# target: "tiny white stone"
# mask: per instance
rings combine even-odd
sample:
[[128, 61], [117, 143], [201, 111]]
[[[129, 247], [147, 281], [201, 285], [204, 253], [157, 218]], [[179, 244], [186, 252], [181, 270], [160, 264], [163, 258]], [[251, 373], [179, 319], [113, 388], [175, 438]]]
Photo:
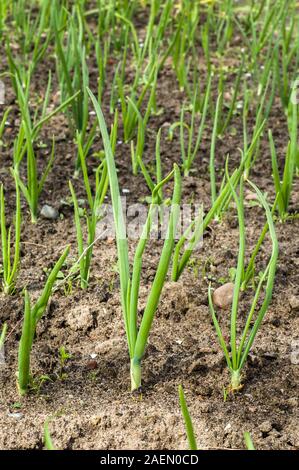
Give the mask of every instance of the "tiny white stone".
[[23, 415], [22, 413], [8, 413], [8, 417], [10, 417], [14, 419], [20, 419], [24, 416]]
[[54, 220], [58, 218], [59, 215], [58, 210], [49, 205], [45, 204], [42, 208], [41, 211], [41, 215], [45, 218], [47, 219]]

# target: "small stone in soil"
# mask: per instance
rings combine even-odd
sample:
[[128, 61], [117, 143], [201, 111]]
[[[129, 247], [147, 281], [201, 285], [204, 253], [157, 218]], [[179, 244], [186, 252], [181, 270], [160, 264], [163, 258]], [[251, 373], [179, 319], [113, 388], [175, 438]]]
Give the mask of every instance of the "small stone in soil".
[[272, 429], [272, 424], [269, 420], [265, 421], [259, 426], [259, 430], [264, 434], [269, 434]]
[[218, 307], [223, 309], [227, 308], [232, 304], [234, 288], [234, 283], [229, 282], [221, 286], [214, 291], [213, 296], [213, 301], [214, 305]]
[[292, 295], [289, 300], [289, 304], [290, 304], [292, 310], [297, 311], [299, 310], [299, 296]]
[[42, 216], [47, 219], [52, 220], [54, 220], [58, 218], [59, 215], [58, 210], [49, 205], [46, 204], [42, 206], [41, 212], [41, 216]]
[[87, 361], [86, 368], [88, 370], [94, 370], [98, 368], [98, 364], [97, 361], [93, 360], [92, 360], [88, 362]]
[[231, 423], [229, 423], [225, 426], [224, 430], [227, 434], [231, 429], [232, 427]]

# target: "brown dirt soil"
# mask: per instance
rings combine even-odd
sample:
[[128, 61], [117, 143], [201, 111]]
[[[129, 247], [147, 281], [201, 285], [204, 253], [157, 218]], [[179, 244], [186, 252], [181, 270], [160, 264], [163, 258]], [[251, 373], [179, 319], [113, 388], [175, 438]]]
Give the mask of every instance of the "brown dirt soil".
[[[224, 401], [223, 390], [229, 379], [226, 366], [212, 324], [207, 301], [208, 282], [216, 287], [229, 278], [229, 269], [235, 266], [238, 249], [238, 226], [235, 212], [231, 209], [220, 222], [214, 222], [204, 236], [202, 249], [197, 253], [177, 284], [169, 281], [165, 287], [150, 336], [146, 355], [143, 361], [143, 393], [139, 396], [130, 394], [129, 363], [120, 304], [115, 244], [108, 241], [98, 242], [94, 249], [91, 280], [88, 289], [80, 290], [75, 284], [66, 292], [61, 288], [54, 293], [46, 314], [39, 323], [32, 353], [32, 369], [35, 380], [35, 390], [20, 400], [16, 387], [17, 352], [23, 313], [22, 289], [25, 285], [34, 299], [40, 291], [46, 278], [45, 269], [51, 267], [67, 243], [72, 245], [71, 259], [76, 259], [76, 240], [72, 209], [67, 203], [69, 196], [67, 180], [72, 178], [76, 150], [67, 129], [68, 123], [63, 116], [58, 116], [43, 130], [42, 139], [47, 148], [38, 150], [40, 159], [49, 153], [52, 133], [59, 137], [56, 148], [56, 162], [41, 196], [40, 208], [45, 202], [54, 206], [61, 212], [58, 221], [39, 220], [36, 226], [31, 225], [27, 207], [23, 200], [22, 260], [17, 292], [11, 297], [0, 296], [0, 324], [7, 320], [9, 330], [5, 348], [6, 363], [0, 367], [0, 449], [38, 449], [43, 447], [43, 428], [46, 418], [51, 417], [50, 432], [58, 449], [183, 449], [187, 447], [185, 432], [178, 401], [177, 385], [183, 384], [201, 448], [244, 448], [243, 431], [250, 431], [257, 449], [299, 449], [298, 412], [299, 366], [291, 360], [295, 342], [299, 340], [299, 312], [291, 308], [290, 298], [299, 295], [299, 218], [276, 225], [281, 247], [273, 300], [251, 352], [245, 371], [243, 390]], [[158, 81], [158, 107], [164, 107], [162, 115], [151, 118], [150, 128], [156, 131], [162, 124], [166, 127], [177, 119], [184, 96], [177, 89], [172, 69], [167, 67]], [[187, 202], [191, 197], [203, 202], [206, 210], [210, 202], [208, 166], [211, 131], [207, 128], [195, 165], [195, 171], [184, 182], [183, 200]], [[9, 173], [13, 138], [17, 133], [19, 119], [13, 91], [7, 79], [6, 100], [13, 108], [3, 139], [5, 145], [1, 149], [0, 179], [5, 183], [7, 205], [12, 215], [14, 206], [14, 189]], [[242, 137], [241, 115], [236, 114], [226, 136], [217, 143], [216, 169], [219, 177], [227, 152], [232, 167], [238, 163]], [[133, 178], [129, 169], [130, 159], [129, 145], [119, 143], [116, 156], [121, 187], [131, 189], [127, 199], [132, 203], [148, 192], [142, 176]], [[265, 131], [259, 158], [250, 176], [273, 199], [270, 153]], [[248, 253], [252, 249], [264, 224], [264, 215], [259, 207], [246, 201]], [[151, 242], [145, 259], [140, 304], [142, 310], [160, 252], [160, 242]], [[283, 158], [287, 141], [286, 120], [277, 101], [272, 111], [270, 122], [278, 147], [279, 158]], [[162, 144], [162, 158], [165, 174], [175, 161], [180, 162], [180, 150], [178, 138], [169, 143], [166, 131]], [[155, 133], [149, 133], [144, 159], [146, 163], [153, 161]], [[35, 92], [42, 93], [47, 71], [53, 64], [39, 68]], [[61, 372], [58, 350], [63, 345], [71, 356]], [[291, 207], [294, 212], [299, 208], [298, 178], [295, 183]], [[264, 266], [268, 256], [269, 239], [259, 256], [259, 267]], [[249, 296], [245, 295], [240, 310], [241, 322], [249, 305]], [[223, 310], [220, 315], [222, 324], [228, 324], [230, 314]], [[104, 111], [108, 119], [109, 88], [105, 94]], [[82, 182], [74, 180], [78, 194], [84, 195]], [[93, 148], [101, 149], [99, 140]], [[95, 80], [97, 73], [90, 65]]]

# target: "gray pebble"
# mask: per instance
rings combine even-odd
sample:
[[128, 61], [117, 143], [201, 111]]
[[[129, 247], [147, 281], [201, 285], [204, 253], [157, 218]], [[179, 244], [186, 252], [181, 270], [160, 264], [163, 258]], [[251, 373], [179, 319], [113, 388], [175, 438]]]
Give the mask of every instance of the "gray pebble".
[[59, 215], [58, 210], [49, 205], [45, 204], [42, 208], [41, 210], [41, 214], [44, 218], [48, 219], [53, 220], [57, 219]]

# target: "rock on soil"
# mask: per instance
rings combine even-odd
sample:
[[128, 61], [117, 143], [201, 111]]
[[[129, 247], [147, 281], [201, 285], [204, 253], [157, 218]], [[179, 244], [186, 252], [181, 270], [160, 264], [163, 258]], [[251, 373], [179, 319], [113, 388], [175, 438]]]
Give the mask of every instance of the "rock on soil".
[[226, 309], [227, 308], [232, 304], [234, 288], [234, 283], [230, 282], [221, 286], [214, 291], [213, 296], [213, 301], [214, 305], [222, 309]]
[[291, 299], [289, 301], [291, 309], [295, 311], [299, 311], [299, 296], [293, 295], [289, 298]]
[[91, 313], [91, 309], [87, 306], [80, 306], [73, 308], [69, 313], [67, 320], [69, 325], [71, 329], [75, 331], [80, 330], [87, 331], [93, 324], [93, 317]]
[[58, 218], [59, 214], [57, 210], [53, 207], [49, 205], [45, 204], [42, 208], [41, 211], [41, 216], [42, 216], [47, 219], [51, 220], [55, 220]]

